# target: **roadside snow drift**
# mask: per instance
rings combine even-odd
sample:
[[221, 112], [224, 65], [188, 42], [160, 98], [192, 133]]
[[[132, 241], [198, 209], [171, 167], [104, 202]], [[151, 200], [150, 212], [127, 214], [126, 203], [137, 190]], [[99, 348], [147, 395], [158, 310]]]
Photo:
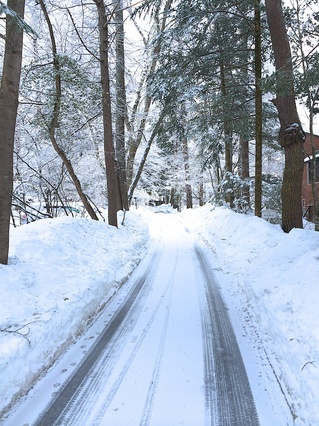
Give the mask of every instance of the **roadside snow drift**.
[[11, 238], [11, 248], [8, 266], [0, 265], [1, 300], [0, 305], [0, 414], [15, 400], [30, 389], [36, 378], [40, 377], [56, 359], [87, 327], [91, 320], [107, 302], [114, 292], [131, 273], [145, 253], [148, 240], [148, 229], [139, 215], [129, 213], [124, 226], [112, 227], [104, 223], [86, 219], [68, 218], [44, 219], [13, 230]]
[[217, 208], [208, 205], [192, 212], [188, 210], [183, 213], [184, 218], [188, 223], [188, 227], [198, 232], [216, 254], [222, 274], [225, 278], [223, 289], [225, 298], [237, 308], [241, 322], [252, 343], [256, 347], [262, 364], [266, 366], [264, 374], [270, 370], [275, 386], [279, 386], [291, 413], [291, 425], [319, 425], [319, 314], [318, 310], [319, 290], [319, 233], [301, 229], [293, 229], [289, 234], [285, 234], [278, 225], [273, 225], [260, 218], [237, 214], [226, 208]]

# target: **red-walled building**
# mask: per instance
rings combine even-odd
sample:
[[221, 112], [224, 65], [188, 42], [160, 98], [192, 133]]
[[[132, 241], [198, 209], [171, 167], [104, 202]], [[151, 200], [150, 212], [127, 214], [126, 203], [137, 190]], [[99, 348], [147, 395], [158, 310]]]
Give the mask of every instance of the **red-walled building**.
[[[304, 145], [304, 166], [302, 186], [302, 204], [304, 216], [307, 220], [313, 221], [314, 219], [313, 215], [314, 211], [314, 201], [312, 189], [311, 184], [310, 176], [312, 164], [311, 159], [313, 158], [312, 155], [311, 141], [310, 134], [306, 132], [306, 137]], [[316, 185], [317, 197], [319, 197], [319, 136], [314, 134], [314, 144], [316, 151]]]

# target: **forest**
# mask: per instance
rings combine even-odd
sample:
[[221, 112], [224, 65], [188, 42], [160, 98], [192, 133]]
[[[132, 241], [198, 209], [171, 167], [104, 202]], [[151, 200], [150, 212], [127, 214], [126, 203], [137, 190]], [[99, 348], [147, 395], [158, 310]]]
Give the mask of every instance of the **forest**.
[[[261, 218], [264, 208], [277, 212], [277, 221], [285, 232], [302, 227], [301, 184], [304, 163], [303, 144], [306, 132], [313, 136], [319, 96], [319, 9], [315, 0], [265, 0], [228, 1], [224, 0], [58, 0], [8, 0], [0, 3], [0, 51], [1, 71], [0, 112], [0, 264], [8, 262], [9, 228], [43, 218], [64, 215], [89, 217], [118, 227], [117, 212], [142, 205], [170, 204], [179, 210], [203, 205], [208, 202], [218, 205], [226, 204], [236, 212], [251, 213]], [[306, 122], [299, 119], [300, 106], [305, 113]], [[313, 156], [314, 183], [316, 155]]]

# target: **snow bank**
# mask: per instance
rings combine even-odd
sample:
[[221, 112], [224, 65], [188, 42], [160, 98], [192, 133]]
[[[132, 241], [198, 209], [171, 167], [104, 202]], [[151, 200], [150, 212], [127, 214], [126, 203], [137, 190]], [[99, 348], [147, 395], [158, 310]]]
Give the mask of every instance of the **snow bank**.
[[117, 229], [104, 223], [86, 219], [69, 218], [45, 219], [12, 230], [9, 266], [0, 265], [1, 300], [0, 321], [0, 413], [31, 387], [34, 382], [55, 360], [87, 327], [93, 316], [99, 312], [114, 292], [129, 275], [144, 255], [149, 237], [147, 226], [137, 213], [128, 213], [125, 224]]
[[253, 344], [257, 348], [261, 363], [268, 366], [273, 375], [272, 380], [278, 383], [289, 407], [295, 425], [319, 425], [319, 404], [318, 400], [319, 378], [319, 318], [318, 311], [319, 289], [319, 233], [294, 228], [289, 234], [284, 234], [278, 225], [273, 225], [257, 217], [237, 214], [226, 208], [215, 208], [208, 205], [203, 208], [193, 211], [186, 211], [182, 214], [188, 221], [189, 225], [196, 229], [216, 254], [222, 271], [227, 277], [227, 288], [228, 296], [235, 301], [241, 319]]

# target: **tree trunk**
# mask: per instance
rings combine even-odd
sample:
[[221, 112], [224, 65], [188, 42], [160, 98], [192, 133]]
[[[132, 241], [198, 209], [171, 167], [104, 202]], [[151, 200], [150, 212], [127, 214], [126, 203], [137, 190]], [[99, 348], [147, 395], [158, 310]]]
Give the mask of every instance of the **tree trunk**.
[[186, 202], [186, 208], [193, 208], [192, 192], [192, 188], [190, 182], [190, 174], [189, 159], [189, 155], [188, 142], [186, 134], [186, 111], [185, 104], [186, 103], [182, 102], [181, 107], [181, 114], [182, 134], [182, 138], [181, 142], [182, 146], [182, 151], [184, 166], [185, 176], [186, 184], [185, 182]]
[[119, 192], [116, 170], [115, 155], [112, 137], [112, 118], [111, 107], [110, 90], [109, 75], [108, 52], [109, 47], [108, 38], [108, 20], [106, 14], [105, 6], [103, 0], [94, 0], [97, 7], [98, 15], [98, 23], [100, 38], [100, 59], [101, 77], [102, 93], [103, 115], [104, 137], [104, 146], [106, 170], [108, 197], [108, 223], [113, 226], [118, 226], [117, 217], [118, 196]]
[[74, 184], [80, 198], [84, 206], [90, 217], [94, 220], [99, 220], [94, 210], [83, 191], [81, 184], [70, 161], [64, 151], [59, 145], [56, 139], [56, 129], [58, 125], [60, 114], [62, 91], [61, 85], [60, 66], [59, 56], [58, 56], [55, 38], [52, 24], [44, 2], [43, 0], [39, 0], [40, 6], [45, 18], [49, 30], [52, 48], [55, 83], [55, 98], [53, 116], [49, 126], [49, 137], [54, 149], [60, 157], [68, 172]]
[[255, 121], [255, 141], [256, 145], [255, 152], [255, 215], [261, 218], [262, 202], [262, 91], [261, 87], [262, 67], [261, 35], [260, 0], [255, 0], [255, 15], [254, 19], [255, 23], [255, 95], [255, 112], [256, 116]]
[[[225, 169], [226, 173], [232, 174], [232, 156], [233, 158], [232, 149], [232, 136], [227, 117], [226, 107], [224, 107], [224, 122], [223, 124], [224, 128], [225, 150]], [[224, 64], [222, 62], [220, 66], [221, 89], [221, 93], [224, 98], [224, 103], [226, 103], [226, 80]], [[225, 197], [225, 201], [229, 203], [230, 207], [233, 208], [234, 204], [234, 195], [233, 191], [229, 192], [228, 191]]]
[[115, 111], [116, 115], [115, 141], [117, 165], [117, 173], [119, 182], [120, 200], [120, 204], [119, 209], [124, 210], [129, 210], [127, 187], [125, 152], [125, 125], [126, 103], [125, 74], [124, 36], [123, 9], [123, 0], [113, 0], [113, 4], [115, 9], [116, 41], [116, 107]]
[[198, 195], [199, 202], [199, 206], [203, 206], [204, 204], [204, 187], [203, 176], [201, 175], [200, 177]]
[[189, 158], [187, 138], [185, 136], [182, 141], [183, 152], [184, 162], [184, 166], [186, 182], [185, 186], [186, 198], [186, 208], [188, 209], [192, 209], [193, 207], [192, 194], [192, 187], [190, 183], [189, 159]]
[[247, 182], [250, 176], [249, 163], [249, 141], [245, 139], [241, 138], [240, 139], [240, 148], [239, 169], [240, 177], [244, 182], [243, 190], [242, 191], [242, 195], [244, 202], [244, 209], [245, 209], [249, 208], [250, 204], [250, 190], [249, 183]]
[[[13, 157], [15, 132], [18, 104], [19, 90], [21, 70], [23, 39], [23, 30], [18, 27], [13, 17], [6, 15], [6, 33], [5, 48], [0, 93], [0, 148], [1, 152], [0, 157], [0, 264], [8, 264], [10, 218], [13, 188]], [[7, 5], [21, 17], [24, 17], [25, 0], [8, 0]]]
[[180, 198], [178, 193], [176, 189], [176, 187], [172, 186], [170, 192], [170, 203], [173, 208], [179, 210], [180, 208]]
[[289, 232], [292, 228], [302, 228], [302, 210], [301, 193], [303, 170], [303, 144], [305, 136], [301, 125], [296, 106], [294, 91], [293, 73], [290, 46], [285, 24], [281, 1], [279, 0], [266, 0], [266, 7], [267, 19], [271, 37], [275, 60], [275, 64], [277, 73], [277, 82], [280, 92], [277, 92], [277, 96], [274, 102], [279, 114], [280, 128], [279, 140], [281, 145], [285, 151], [285, 167], [283, 176], [282, 195], [282, 227], [285, 232]]
[[314, 222], [318, 223], [319, 219], [319, 207], [317, 189], [317, 172], [316, 174], [317, 166], [317, 161], [319, 161], [317, 157], [316, 156], [317, 152], [317, 148], [315, 146], [314, 141], [313, 126], [312, 124], [310, 128], [311, 148], [312, 157], [311, 161], [312, 165], [311, 182], [313, 201], [314, 209], [314, 213], [313, 218]]

